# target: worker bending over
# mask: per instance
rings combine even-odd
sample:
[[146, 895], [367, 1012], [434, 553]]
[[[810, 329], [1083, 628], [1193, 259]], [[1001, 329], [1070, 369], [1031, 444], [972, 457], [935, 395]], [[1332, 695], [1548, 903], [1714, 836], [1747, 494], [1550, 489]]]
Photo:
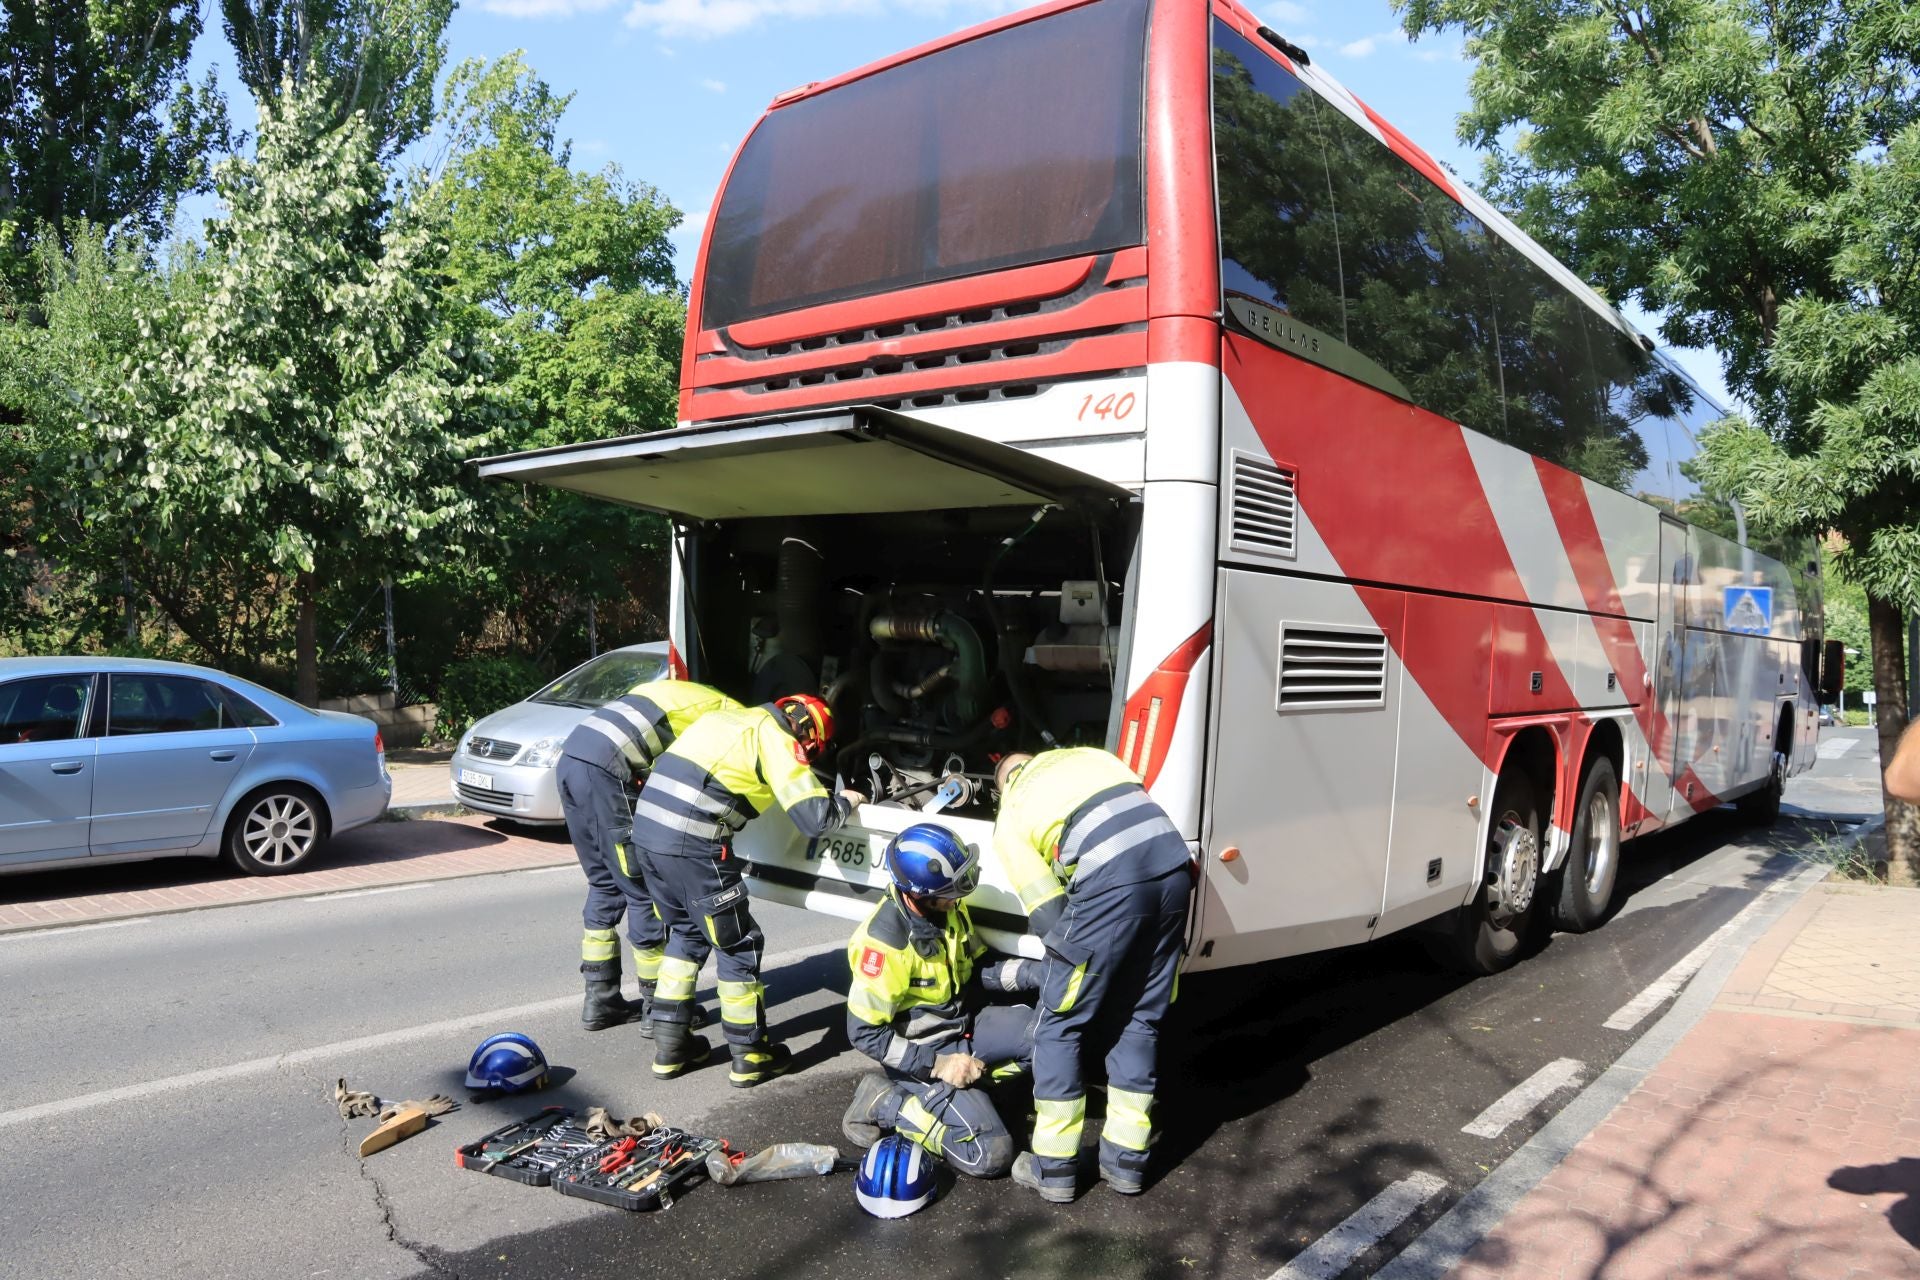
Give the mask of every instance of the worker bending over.
[[1081, 1053], [1089, 1028], [1107, 1048], [1108, 1103], [1100, 1144], [1099, 1175], [1123, 1195], [1140, 1193], [1150, 1152], [1159, 1030], [1173, 996], [1194, 876], [1193, 857], [1170, 819], [1117, 757], [1101, 749], [1071, 748], [1005, 758], [995, 772], [1001, 799], [994, 830], [994, 849], [1046, 947], [1033, 1049], [1036, 1120], [1032, 1152], [1022, 1152], [1012, 1167], [1013, 1178], [1055, 1204], [1072, 1201], [1077, 1191], [1078, 1155], [1085, 1108]]
[[822, 756], [834, 729], [830, 710], [816, 697], [795, 694], [768, 705], [716, 711], [700, 719], [657, 758], [634, 809], [634, 839], [668, 936], [651, 1013], [655, 1042], [653, 1072], [668, 1079], [705, 1060], [712, 1046], [691, 1032], [692, 1002], [697, 976], [708, 954], [717, 950], [721, 1021], [732, 1055], [731, 1084], [750, 1088], [778, 1073], [791, 1055], [768, 1041], [760, 971], [764, 937], [752, 916], [740, 868], [730, 849], [734, 835], [748, 822], [776, 802], [805, 837], [815, 838], [842, 825], [861, 796], [856, 791], [830, 795], [809, 767]]
[[[645, 776], [655, 757], [707, 711], [739, 707], [733, 699], [707, 686], [679, 680], [645, 682], [587, 716], [567, 735], [556, 769], [556, 781], [569, 835], [589, 885], [583, 914], [582, 971], [586, 987], [581, 1019], [587, 1030], [598, 1031], [647, 1015], [657, 978], [665, 935], [632, 846], [628, 789]], [[637, 1007], [621, 997], [621, 968], [616, 930], [624, 913], [642, 1000]]]
[[978, 883], [979, 857], [948, 829], [932, 822], [908, 826], [888, 843], [884, 863], [890, 882], [886, 896], [849, 942], [848, 1034], [851, 1042], [885, 1068], [860, 1078], [842, 1129], [855, 1146], [870, 1147], [885, 1129], [894, 1129], [973, 1177], [994, 1177], [1006, 1173], [1014, 1156], [1013, 1137], [979, 1082], [1022, 1072], [1030, 1062], [1033, 1008], [1029, 1005], [982, 1006], [981, 992], [1029, 991], [1037, 985], [1039, 964], [1014, 958], [979, 964], [987, 949], [975, 933], [964, 901]]

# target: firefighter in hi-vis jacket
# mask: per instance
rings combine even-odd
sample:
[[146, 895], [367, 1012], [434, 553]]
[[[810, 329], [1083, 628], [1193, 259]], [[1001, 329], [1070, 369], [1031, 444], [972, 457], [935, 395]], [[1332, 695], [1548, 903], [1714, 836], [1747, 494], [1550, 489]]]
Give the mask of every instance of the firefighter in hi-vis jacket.
[[1046, 949], [1032, 1054], [1036, 1119], [1032, 1150], [1017, 1156], [1012, 1177], [1053, 1203], [1071, 1202], [1077, 1192], [1079, 1146], [1085, 1111], [1080, 1052], [1089, 1028], [1102, 1027], [1108, 1080], [1107, 1113], [1100, 1141], [1099, 1174], [1116, 1192], [1139, 1194], [1150, 1152], [1159, 1030], [1174, 994], [1196, 868], [1191, 853], [1171, 820], [1117, 756], [1095, 748], [1070, 748], [1006, 757], [997, 768], [1000, 799], [993, 846]]
[[[628, 789], [645, 776], [655, 758], [707, 711], [739, 707], [737, 702], [717, 690], [687, 681], [663, 680], [643, 683], [587, 716], [566, 737], [556, 769], [556, 781], [569, 835], [589, 885], [583, 914], [582, 971], [586, 985], [581, 1022], [592, 1032], [645, 1016], [655, 988], [666, 934], [647, 889], [632, 841]], [[616, 930], [624, 913], [642, 1002], [632, 1006], [620, 996], [621, 968]]]
[[1029, 1005], [982, 1006], [978, 993], [1032, 990], [1039, 978], [1037, 962], [1012, 958], [981, 964], [987, 949], [976, 935], [963, 900], [978, 883], [978, 857], [947, 828], [930, 822], [907, 827], [888, 844], [884, 862], [892, 887], [850, 942], [849, 1040], [885, 1069], [862, 1077], [843, 1119], [843, 1132], [854, 1145], [868, 1148], [889, 1128], [946, 1158], [957, 1170], [980, 1178], [1007, 1172], [1014, 1155], [1013, 1137], [979, 1082], [1022, 1073], [1030, 1061], [1033, 1008]]
[[793, 695], [768, 705], [710, 712], [657, 758], [634, 808], [634, 837], [667, 937], [651, 1014], [655, 1043], [653, 1073], [669, 1079], [706, 1060], [711, 1045], [691, 1032], [692, 1000], [698, 973], [708, 954], [717, 951], [721, 1022], [732, 1055], [731, 1085], [754, 1087], [783, 1069], [790, 1054], [768, 1041], [760, 972], [763, 936], [750, 911], [747, 890], [730, 846], [736, 832], [775, 802], [806, 837], [815, 838], [842, 825], [862, 796], [852, 790], [831, 796], [811, 771], [833, 734], [832, 714], [822, 701], [810, 695]]

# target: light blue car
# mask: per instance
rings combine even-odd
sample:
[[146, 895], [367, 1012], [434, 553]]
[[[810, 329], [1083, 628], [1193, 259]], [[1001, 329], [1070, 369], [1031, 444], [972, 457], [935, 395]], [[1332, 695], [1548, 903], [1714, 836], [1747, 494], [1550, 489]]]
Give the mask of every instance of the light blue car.
[[330, 836], [375, 820], [385, 812], [392, 792], [381, 737], [373, 722], [348, 714], [307, 709], [264, 688], [213, 670], [175, 663], [109, 658], [0, 658], [0, 873], [171, 856], [223, 857], [238, 870], [257, 875], [283, 874], [306, 866]]

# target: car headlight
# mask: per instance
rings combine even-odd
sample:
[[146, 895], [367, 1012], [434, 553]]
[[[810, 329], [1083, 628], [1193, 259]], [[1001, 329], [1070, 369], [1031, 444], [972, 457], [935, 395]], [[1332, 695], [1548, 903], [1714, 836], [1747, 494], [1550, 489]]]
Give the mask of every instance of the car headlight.
[[531, 745], [521, 763], [530, 767], [551, 767], [556, 764], [561, 753], [563, 739], [551, 738], [543, 738]]

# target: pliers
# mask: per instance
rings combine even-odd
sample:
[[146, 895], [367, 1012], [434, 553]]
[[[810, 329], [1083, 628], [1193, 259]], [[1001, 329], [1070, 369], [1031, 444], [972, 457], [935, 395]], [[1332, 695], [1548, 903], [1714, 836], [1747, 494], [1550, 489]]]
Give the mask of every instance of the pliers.
[[606, 1151], [598, 1162], [598, 1171], [603, 1174], [612, 1174], [625, 1168], [633, 1162], [633, 1153], [638, 1144], [638, 1140], [630, 1136], [621, 1139]]

